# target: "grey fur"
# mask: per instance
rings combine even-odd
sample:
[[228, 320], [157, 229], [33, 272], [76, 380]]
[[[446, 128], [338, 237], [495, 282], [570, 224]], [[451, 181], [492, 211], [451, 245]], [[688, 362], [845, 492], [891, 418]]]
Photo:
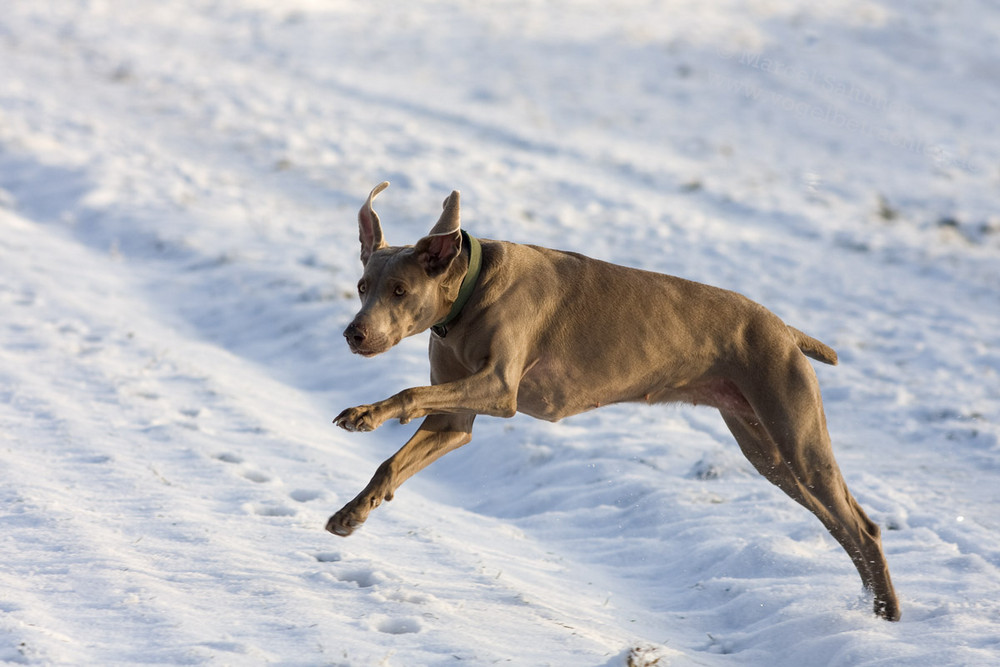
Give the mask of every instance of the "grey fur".
[[[389, 419], [425, 419], [414, 435], [396, 454], [380, 465], [366, 489], [330, 518], [326, 529], [342, 537], [351, 533], [408, 478], [443, 455], [469, 442], [476, 414], [510, 418], [516, 411], [551, 422], [604, 405], [629, 401], [652, 403], [683, 402], [717, 407], [747, 458], [762, 475], [815, 514], [851, 557], [865, 586], [873, 592], [876, 614], [895, 621], [901, 614], [881, 545], [879, 527], [868, 518], [848, 490], [832, 452], [817, 379], [804, 354], [828, 364], [838, 363], [834, 350], [786, 324], [766, 308], [736, 293], [667, 275], [623, 267], [576, 254], [528, 245], [482, 240], [483, 268], [474, 294], [444, 339], [433, 334], [430, 342], [431, 386], [409, 388], [381, 402], [345, 409], [334, 422], [349, 431], [371, 431]], [[468, 265], [459, 234], [459, 192], [446, 198], [441, 220], [416, 246], [386, 246], [372, 200], [388, 183], [375, 187], [359, 215], [364, 266], [362, 308], [344, 333], [353, 352], [369, 356], [386, 351], [404, 337], [423, 332], [448, 313]]]

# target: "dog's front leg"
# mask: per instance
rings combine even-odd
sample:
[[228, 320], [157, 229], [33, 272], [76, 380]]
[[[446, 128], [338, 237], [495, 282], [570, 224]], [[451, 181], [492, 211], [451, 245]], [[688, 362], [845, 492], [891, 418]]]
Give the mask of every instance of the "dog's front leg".
[[517, 402], [516, 384], [506, 381], [504, 373], [491, 370], [483, 370], [471, 376], [452, 382], [430, 386], [409, 388], [389, 398], [370, 405], [364, 405], [346, 409], [334, 420], [335, 424], [349, 431], [372, 431], [389, 419], [397, 419], [404, 424], [414, 419], [437, 413], [446, 414], [482, 414], [509, 418], [516, 412]]
[[461, 415], [430, 415], [423, 423], [414, 435], [398, 452], [380, 465], [375, 474], [364, 490], [329, 519], [325, 528], [330, 532], [342, 536], [349, 535], [366, 520], [369, 514], [385, 500], [391, 500], [397, 488], [407, 479], [440, 457], [470, 441], [474, 414]]

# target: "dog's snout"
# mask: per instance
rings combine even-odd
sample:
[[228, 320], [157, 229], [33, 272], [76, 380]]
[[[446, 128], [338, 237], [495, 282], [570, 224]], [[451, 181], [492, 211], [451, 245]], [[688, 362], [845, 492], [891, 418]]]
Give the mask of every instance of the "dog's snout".
[[353, 353], [360, 354], [364, 356], [373, 356], [389, 349], [394, 343], [377, 327], [373, 327], [368, 321], [355, 319], [344, 331], [344, 336], [348, 345]]
[[368, 337], [367, 329], [364, 325], [360, 325], [356, 323], [352, 323], [344, 330], [344, 336], [351, 345], [356, 347], [362, 345]]

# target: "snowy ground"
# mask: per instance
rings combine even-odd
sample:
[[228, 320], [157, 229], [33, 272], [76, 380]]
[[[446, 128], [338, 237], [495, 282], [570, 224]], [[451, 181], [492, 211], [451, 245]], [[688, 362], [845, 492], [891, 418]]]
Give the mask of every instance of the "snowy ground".
[[[990, 2], [803, 2], [442, 2], [12, 0], [0, 16], [0, 658], [26, 664], [626, 665], [746, 665], [992, 665], [1000, 663], [1000, 212], [1000, 11]], [[378, 207], [390, 242], [409, 243], [430, 227], [447, 192], [462, 189], [465, 226], [477, 235], [560, 247], [739, 290], [840, 351], [841, 366], [819, 369], [837, 455], [855, 494], [880, 526], [904, 613], [898, 625], [874, 619], [849, 559], [813, 517], [751, 471], [715, 413], [706, 409], [616, 406], [558, 423], [480, 418], [473, 443], [424, 471], [346, 541], [322, 531], [327, 516], [355, 494], [414, 428], [389, 424], [373, 434], [346, 434], [329, 423], [340, 410], [426, 381], [425, 335], [370, 361], [350, 355], [339, 334], [356, 309], [356, 210], [373, 184], [392, 180]]]

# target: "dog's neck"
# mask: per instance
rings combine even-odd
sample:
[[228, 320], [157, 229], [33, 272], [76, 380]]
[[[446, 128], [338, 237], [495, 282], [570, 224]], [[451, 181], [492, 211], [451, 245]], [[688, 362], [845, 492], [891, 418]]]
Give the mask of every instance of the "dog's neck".
[[458, 317], [471, 296], [477, 283], [482, 265], [482, 251], [480, 241], [463, 230], [461, 230], [463, 245], [469, 249], [469, 261], [467, 270], [462, 282], [457, 296], [445, 318], [431, 327], [431, 331], [436, 335], [443, 338], [447, 335], [448, 325]]

